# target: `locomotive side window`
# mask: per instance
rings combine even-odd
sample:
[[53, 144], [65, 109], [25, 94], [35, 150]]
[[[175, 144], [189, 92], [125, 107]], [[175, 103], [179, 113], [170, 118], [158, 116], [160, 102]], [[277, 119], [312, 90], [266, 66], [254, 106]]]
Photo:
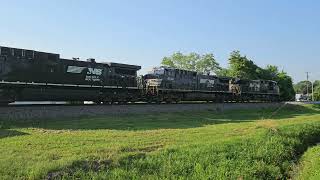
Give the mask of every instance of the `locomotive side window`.
[[164, 75], [168, 76], [166, 75], [168, 75], [168, 70], [166, 68], [164, 71]]
[[165, 70], [165, 74], [166, 76], [170, 76], [170, 70]]
[[165, 71], [163, 68], [158, 68], [160, 69], [154, 69], [154, 72], [152, 72], [156, 75], [163, 75]]

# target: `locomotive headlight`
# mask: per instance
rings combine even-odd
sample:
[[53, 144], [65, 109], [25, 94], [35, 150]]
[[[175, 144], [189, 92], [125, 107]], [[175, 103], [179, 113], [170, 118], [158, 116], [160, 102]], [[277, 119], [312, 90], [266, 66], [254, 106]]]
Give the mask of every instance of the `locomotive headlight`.
[[162, 82], [162, 79], [148, 79], [147, 81], [147, 85], [150, 86], [160, 86]]

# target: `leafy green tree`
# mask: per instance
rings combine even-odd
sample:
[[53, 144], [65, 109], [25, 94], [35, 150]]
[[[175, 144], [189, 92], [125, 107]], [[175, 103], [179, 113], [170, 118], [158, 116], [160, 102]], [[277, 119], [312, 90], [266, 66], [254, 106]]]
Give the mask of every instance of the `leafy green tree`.
[[[306, 94], [310, 93], [308, 94], [312, 93], [312, 83], [309, 81], [301, 81], [296, 84], [294, 86], [295, 91], [300, 94]], [[307, 89], [307, 85], [308, 87], [308, 92]]]
[[199, 72], [203, 72], [208, 73], [212, 72], [216, 73], [222, 68], [219, 65], [219, 64], [215, 59], [214, 55], [210, 53], [211, 54], [206, 54], [202, 55], [199, 61], [197, 62], [196, 63], [196, 70]]
[[253, 61], [249, 60], [246, 56], [242, 56], [239, 51], [234, 51], [230, 54], [229, 63], [229, 75], [233, 77], [236, 77], [244, 79], [259, 79], [258, 74], [260, 70], [258, 66], [253, 63]]
[[221, 68], [216, 74], [219, 76], [227, 77], [231, 77], [230, 72], [231, 71], [227, 68]]
[[196, 53], [184, 54], [180, 52], [175, 52], [169, 57], [165, 57], [163, 58], [161, 63], [162, 65], [176, 68], [194, 71], [206, 73], [208, 73], [212, 72], [217, 73], [221, 68], [215, 59], [214, 55], [212, 54], [208, 54], [200, 55]]
[[169, 58], [168, 57], [164, 57], [162, 60], [161, 64], [169, 67], [175, 67], [176, 69], [176, 66], [173, 61]]
[[320, 87], [320, 80], [317, 80], [313, 83], [314, 87], [314, 88], [319, 87]]
[[262, 71], [262, 73], [258, 76], [262, 79], [272, 80], [276, 80], [278, 76], [279, 71], [277, 66], [271, 65], [267, 65], [267, 67], [263, 69], [261, 68], [260, 68]]
[[224, 71], [219, 74], [226, 74], [232, 77], [236, 77], [246, 79], [259, 79], [272, 80], [277, 81], [280, 89], [280, 97], [282, 101], [294, 100], [295, 96], [295, 93], [292, 82], [292, 79], [286, 72], [282, 71], [280, 73], [277, 66], [269, 65], [265, 68], [262, 68], [256, 65], [253, 61], [249, 59], [245, 56], [241, 55], [239, 51], [234, 51], [230, 54], [229, 63], [229, 69], [220, 71]]
[[[316, 80], [313, 84], [314, 89], [313, 93], [314, 92], [313, 96], [314, 94], [314, 100], [316, 101], [320, 101], [320, 80]], [[310, 86], [311, 92], [312, 94], [311, 84]]]
[[314, 91], [314, 100], [316, 101], [320, 101], [320, 86], [315, 86]]
[[280, 90], [280, 99], [283, 101], [290, 101], [295, 100], [295, 93], [296, 95], [293, 85], [292, 79], [286, 72], [282, 71], [277, 74], [276, 82], [277, 80]]

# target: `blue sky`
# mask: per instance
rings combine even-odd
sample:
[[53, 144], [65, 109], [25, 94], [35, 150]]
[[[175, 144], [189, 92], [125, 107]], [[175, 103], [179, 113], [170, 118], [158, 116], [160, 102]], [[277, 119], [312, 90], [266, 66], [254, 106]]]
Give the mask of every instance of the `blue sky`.
[[227, 67], [227, 60], [231, 51], [239, 50], [261, 66], [269, 64], [276, 65], [288, 72], [293, 78], [295, 82], [305, 79], [305, 72], [310, 70], [312, 79], [320, 79], [320, 1], [282, 0], [232, 0], [207, 0], [160, 0], [156, 1], [148, 0], [126, 0], [103, 1], [93, 0], [89, 1], [81, 0], [24, 0], [0, 0], [0, 45], [18, 47], [58, 53], [64, 58], [79, 57], [84, 59], [92, 57], [100, 61], [110, 61], [142, 65], [144, 69], [160, 64], [162, 57], [167, 56], [176, 51], [184, 52], [213, 53], [218, 61], [223, 67]]

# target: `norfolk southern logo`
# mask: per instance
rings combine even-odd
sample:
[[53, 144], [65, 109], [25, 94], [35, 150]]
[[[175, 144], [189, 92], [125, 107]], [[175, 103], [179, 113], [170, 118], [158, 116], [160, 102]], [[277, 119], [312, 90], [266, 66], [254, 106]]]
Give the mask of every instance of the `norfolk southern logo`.
[[88, 68], [87, 76], [88, 75], [98, 75], [98, 76], [102, 75], [102, 69], [100, 69]]
[[100, 77], [102, 74], [103, 69], [88, 68], [87, 74], [85, 80], [88, 81], [101, 81], [100, 78]]
[[101, 81], [100, 77], [103, 73], [103, 69], [93, 68], [82, 67], [76, 66], [68, 66], [67, 71], [69, 73], [79, 74], [83, 74], [85, 69], [86, 70], [87, 70], [85, 78], [86, 81]]

